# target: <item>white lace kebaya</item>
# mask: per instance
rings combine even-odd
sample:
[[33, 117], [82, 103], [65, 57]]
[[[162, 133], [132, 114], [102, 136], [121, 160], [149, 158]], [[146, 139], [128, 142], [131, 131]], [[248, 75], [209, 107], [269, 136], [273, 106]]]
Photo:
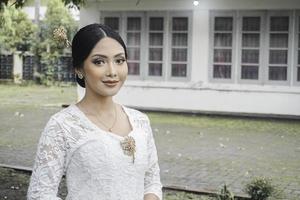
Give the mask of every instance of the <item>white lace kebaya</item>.
[[38, 145], [38, 149], [27, 195], [27, 200], [61, 200], [57, 197], [58, 187], [61, 179], [64, 173], [66, 177], [68, 193], [66, 200], [143, 200], [145, 194], [152, 193], [162, 199], [162, 186], [160, 180], [160, 172], [156, 148], [148, 117], [139, 111], [122, 106], [130, 121], [133, 130], [128, 135], [134, 138], [136, 146], [135, 159], [133, 164], [132, 157], [124, 154], [120, 142], [126, 138], [116, 134], [105, 131], [99, 128], [85, 116], [85, 115], [75, 104], [71, 104], [69, 107], [62, 110], [51, 117], [43, 131]]

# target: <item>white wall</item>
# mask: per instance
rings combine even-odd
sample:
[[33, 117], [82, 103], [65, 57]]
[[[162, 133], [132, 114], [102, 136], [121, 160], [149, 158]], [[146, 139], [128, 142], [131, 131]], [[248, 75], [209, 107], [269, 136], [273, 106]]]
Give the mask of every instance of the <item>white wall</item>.
[[[88, 3], [87, 7], [81, 10], [81, 26], [91, 23], [100, 21], [100, 10], [172, 10], [189, 10], [193, 11], [192, 56], [192, 73], [190, 82], [176, 82], [131, 80], [129, 78], [121, 91], [116, 97], [117, 101], [123, 104], [144, 109], [165, 110], [178, 110], [202, 112], [250, 113], [253, 114], [291, 115], [300, 117], [300, 86], [291, 86], [247, 84], [235, 84], [213, 83], [209, 82], [208, 78], [209, 54], [209, 11], [213, 9], [238, 10], [239, 9], [247, 10], [252, 9], [300, 9], [300, 0], [213, 0], [199, 0], [199, 5], [195, 7], [192, 0], [166, 0], [162, 1], [154, 0], [150, 1], [142, 0], [138, 6], [135, 5], [136, 0], [108, 1], [103, 0], [98, 3]], [[84, 93], [83, 89], [78, 86], [79, 99], [81, 99]]]

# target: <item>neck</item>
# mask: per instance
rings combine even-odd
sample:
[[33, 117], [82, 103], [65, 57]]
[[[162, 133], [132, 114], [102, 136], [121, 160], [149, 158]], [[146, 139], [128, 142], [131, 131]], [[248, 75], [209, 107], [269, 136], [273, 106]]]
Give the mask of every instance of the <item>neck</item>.
[[92, 111], [95, 113], [113, 113], [115, 104], [113, 100], [112, 96], [104, 97], [99, 95], [95, 95], [90, 93], [86, 90], [85, 97], [84, 95], [83, 99], [78, 103], [82, 106], [86, 108], [90, 111]]

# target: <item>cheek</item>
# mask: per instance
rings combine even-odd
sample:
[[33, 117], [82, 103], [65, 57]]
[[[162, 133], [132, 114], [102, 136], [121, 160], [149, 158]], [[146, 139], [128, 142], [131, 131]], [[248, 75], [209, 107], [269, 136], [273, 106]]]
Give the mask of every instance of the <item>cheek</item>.
[[128, 68], [127, 64], [125, 65], [124, 65], [120, 71], [119, 75], [122, 80], [125, 80], [127, 78], [128, 72]]

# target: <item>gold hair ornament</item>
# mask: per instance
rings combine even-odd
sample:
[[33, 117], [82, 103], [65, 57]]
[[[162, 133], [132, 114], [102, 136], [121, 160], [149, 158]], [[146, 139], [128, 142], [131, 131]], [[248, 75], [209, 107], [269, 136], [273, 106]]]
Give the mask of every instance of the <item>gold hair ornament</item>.
[[67, 30], [62, 26], [57, 27], [59, 28], [54, 29], [53, 34], [53, 36], [54, 40], [55, 40], [62, 43], [66, 45], [66, 47], [70, 47], [72, 46], [70, 41], [68, 40], [67, 35]]

